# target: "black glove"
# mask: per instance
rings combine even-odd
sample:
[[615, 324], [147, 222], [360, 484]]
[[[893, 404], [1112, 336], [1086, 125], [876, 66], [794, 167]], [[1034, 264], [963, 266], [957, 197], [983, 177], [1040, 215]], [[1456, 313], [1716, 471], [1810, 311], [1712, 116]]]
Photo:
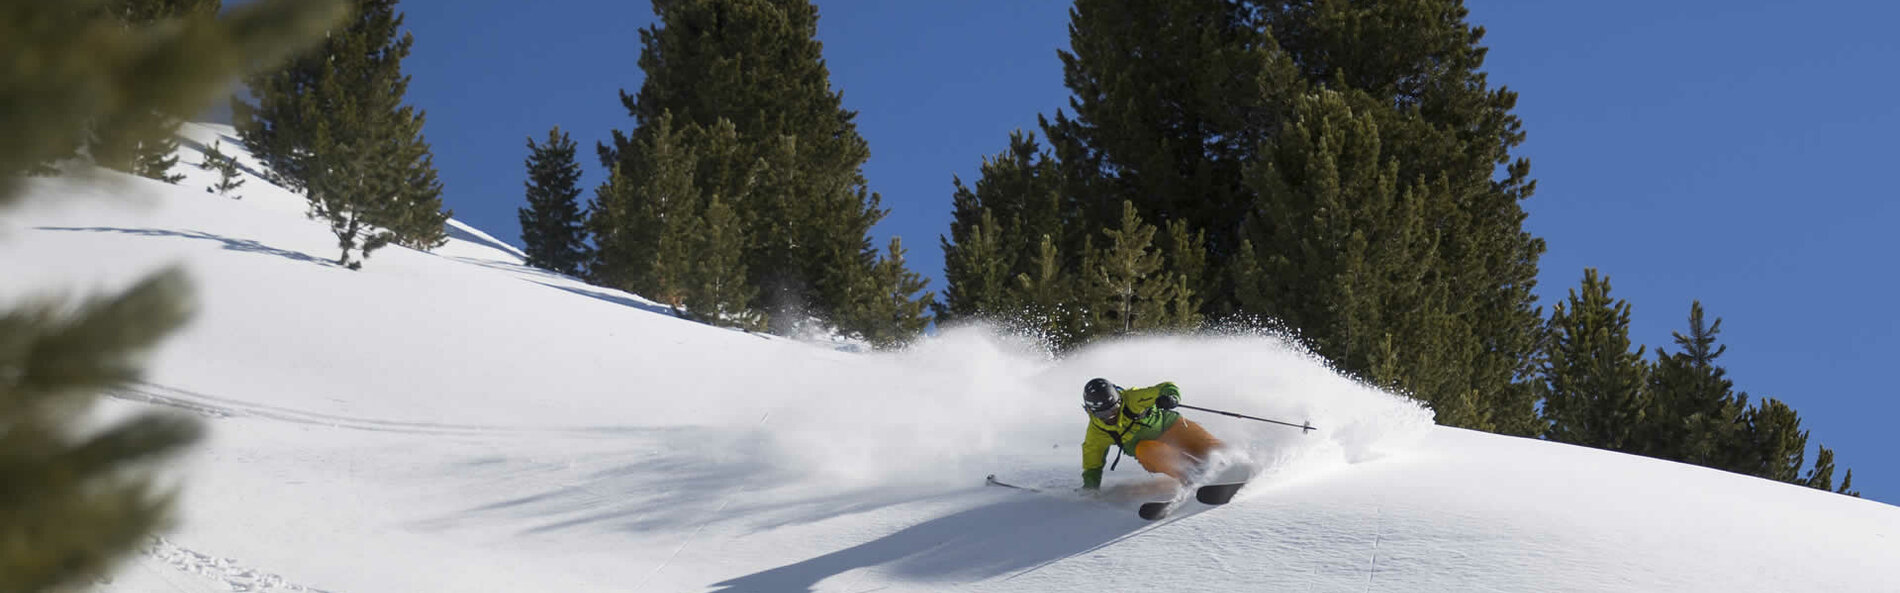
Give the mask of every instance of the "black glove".
[[1162, 409], [1174, 409], [1179, 403], [1178, 395], [1162, 395], [1157, 398], [1155, 405]]

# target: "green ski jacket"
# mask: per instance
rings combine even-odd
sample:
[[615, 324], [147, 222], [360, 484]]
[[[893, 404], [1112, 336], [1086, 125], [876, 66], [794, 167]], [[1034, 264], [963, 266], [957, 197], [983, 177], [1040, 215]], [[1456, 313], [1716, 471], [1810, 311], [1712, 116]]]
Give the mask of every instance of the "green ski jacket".
[[1169, 381], [1151, 387], [1122, 390], [1122, 408], [1115, 424], [1110, 425], [1091, 414], [1082, 447], [1083, 463], [1083, 488], [1098, 489], [1110, 446], [1119, 446], [1130, 454], [1139, 442], [1157, 438], [1180, 418], [1179, 412], [1155, 408], [1155, 400], [1163, 395], [1172, 395], [1179, 401], [1180, 392], [1177, 386]]

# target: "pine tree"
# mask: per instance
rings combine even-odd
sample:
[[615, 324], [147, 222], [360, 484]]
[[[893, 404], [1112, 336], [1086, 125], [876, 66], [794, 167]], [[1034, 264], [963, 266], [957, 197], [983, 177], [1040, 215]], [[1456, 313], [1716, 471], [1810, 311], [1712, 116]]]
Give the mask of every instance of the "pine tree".
[[402, 103], [409, 80], [400, 70], [415, 40], [408, 32], [397, 36], [404, 17], [395, 11], [396, 0], [355, 0], [356, 17], [349, 27], [331, 32], [321, 50], [300, 57], [282, 68], [251, 77], [246, 82], [258, 105], [232, 100], [238, 130], [248, 149], [263, 161], [285, 185], [306, 192], [313, 217], [328, 221], [342, 251], [337, 264], [357, 269], [373, 250], [392, 243], [426, 251], [447, 242], [444, 225], [450, 214], [441, 208], [441, 190], [428, 145], [421, 135], [424, 113]]
[[528, 179], [525, 183], [528, 207], [517, 210], [529, 265], [568, 275], [580, 275], [580, 267], [588, 256], [583, 234], [583, 218], [577, 199], [581, 192], [579, 185], [581, 171], [575, 156], [576, 144], [557, 126], [551, 129], [545, 144], [537, 144], [529, 137], [527, 144], [531, 154], [527, 160]]
[[[141, 354], [177, 328], [189, 314], [189, 285], [177, 269], [150, 275], [127, 290], [78, 304], [43, 301], [0, 312], [0, 431], [0, 583], [0, 591], [33, 593], [71, 590], [101, 576], [170, 519], [171, 497], [150, 474], [152, 463], [188, 445], [198, 432], [196, 423], [170, 415], [144, 413], [102, 424], [90, 414], [90, 405], [103, 391], [138, 379]], [[166, 26], [128, 25], [96, 10], [108, 3], [0, 0], [0, 52], [13, 64], [38, 64], [42, 67], [0, 69], [0, 129], [8, 130], [8, 141], [0, 144], [0, 210], [18, 200], [20, 177], [68, 155], [89, 136], [92, 124], [144, 112], [187, 113], [209, 102], [240, 65], [282, 58], [297, 40], [309, 40], [341, 14], [332, 3], [265, 0], [234, 9], [224, 20], [200, 14]]]
[[647, 296], [683, 310], [687, 287], [691, 285], [691, 242], [696, 233], [701, 190], [694, 184], [698, 160], [689, 143], [696, 130], [690, 123], [681, 125], [669, 114], [663, 114], [651, 127], [640, 129], [627, 147], [629, 158], [619, 163], [614, 174], [596, 198], [591, 214], [599, 256], [594, 274], [615, 287]]
[[1004, 152], [984, 159], [975, 188], [965, 186], [960, 179], [953, 180], [953, 216], [949, 236], [939, 238], [945, 254], [945, 298], [936, 309], [940, 323], [962, 317], [1009, 318], [1019, 305], [1010, 298], [1009, 288], [1016, 276], [1035, 273], [1042, 236], [1055, 237], [1058, 250], [1082, 238], [1067, 223], [1078, 219], [1064, 203], [1061, 174], [1052, 155], [1040, 149], [1034, 136], [1017, 131], [1010, 136], [1010, 147]]
[[203, 159], [199, 166], [202, 170], [215, 171], [219, 174], [219, 180], [211, 186], [206, 188], [206, 193], [216, 193], [221, 196], [228, 196], [239, 200], [243, 196], [234, 196], [230, 193], [242, 186], [246, 181], [239, 176], [239, 169], [234, 157], [224, 154], [221, 150], [221, 142], [214, 142], [214, 146], [206, 148], [203, 154]]
[[1809, 433], [1801, 429], [1799, 416], [1793, 408], [1774, 398], [1766, 398], [1745, 414], [1745, 440], [1735, 464], [1726, 469], [1788, 483], [1802, 483], [1800, 472], [1804, 465], [1805, 449]]
[[1095, 308], [1095, 321], [1109, 334], [1120, 335], [1149, 330], [1178, 329], [1190, 327], [1199, 320], [1196, 314], [1185, 318], [1171, 313], [1169, 305], [1192, 297], [1179, 295], [1188, 289], [1173, 272], [1164, 271], [1164, 258], [1152, 241], [1158, 229], [1140, 220], [1131, 201], [1125, 202], [1119, 228], [1103, 229], [1109, 243], [1100, 253], [1096, 265], [1090, 268], [1093, 288], [1091, 295]]
[[1294, 100], [1294, 117], [1264, 145], [1246, 180], [1258, 197], [1243, 226], [1242, 254], [1229, 264], [1240, 308], [1291, 324], [1316, 351], [1342, 370], [1380, 386], [1420, 398], [1436, 408], [1440, 423], [1495, 430], [1497, 411], [1473, 399], [1468, 375], [1478, 348], [1459, 338], [1471, 335], [1470, 321], [1455, 314], [1439, 248], [1441, 232], [1429, 223], [1434, 214], [1451, 209], [1442, 184], [1399, 178], [1399, 161], [1384, 151], [1380, 135], [1383, 107], [1362, 92], [1323, 90]]
[[[864, 296], [859, 289], [878, 261], [869, 239], [870, 228], [885, 215], [879, 195], [869, 192], [860, 169], [869, 156], [868, 145], [855, 129], [855, 113], [843, 108], [840, 94], [832, 89], [816, 36], [817, 10], [808, 0], [676, 0], [653, 5], [661, 24], [641, 31], [642, 50], [638, 63], [647, 76], [637, 94], [621, 93], [622, 102], [636, 121], [632, 135], [616, 131], [613, 145], [600, 147], [603, 162], [612, 165], [638, 156], [628, 150], [643, 131], [668, 112], [684, 123], [711, 130], [721, 118], [732, 123], [742, 148], [723, 156], [724, 163], [700, 162], [700, 169], [736, 173], [702, 176], [702, 195], [723, 195], [740, 215], [746, 238], [745, 266], [751, 286], [759, 288], [776, 332], [788, 333], [809, 314], [840, 319]], [[748, 182], [741, 174], [762, 161], [766, 167], [752, 176], [751, 191], [739, 191]]]
[[1674, 333], [1672, 338], [1680, 351], [1675, 353], [1659, 352], [1648, 386], [1653, 401], [1646, 415], [1644, 441], [1636, 451], [1646, 455], [1719, 468], [1722, 457], [1737, 446], [1747, 407], [1746, 397], [1735, 392], [1724, 368], [1715, 362], [1727, 349], [1715, 345], [1721, 326], [1721, 318], [1707, 324], [1701, 302], [1695, 301], [1691, 306], [1688, 334]]
[[178, 160], [175, 153], [178, 146], [175, 136], [180, 120], [176, 117], [149, 111], [122, 114], [117, 117], [96, 122], [89, 144], [89, 150], [95, 163], [100, 166], [173, 184], [183, 180], [184, 175], [170, 172]]
[[1629, 328], [1630, 304], [1610, 297], [1611, 286], [1608, 277], [1600, 277], [1595, 269], [1586, 269], [1580, 288], [1572, 290], [1566, 302], [1557, 304], [1549, 321], [1550, 341], [1545, 351], [1542, 372], [1544, 404], [1543, 415], [1549, 425], [1545, 433], [1550, 440], [1620, 451], [1630, 451], [1640, 423], [1644, 422], [1648, 395], [1644, 388], [1649, 370], [1643, 358], [1644, 347], [1630, 351]]
[[863, 328], [860, 335], [877, 349], [892, 349], [902, 347], [920, 336], [931, 320], [926, 313], [935, 298], [933, 293], [918, 294], [927, 284], [920, 275], [907, 269], [900, 238], [893, 236], [884, 255], [878, 262], [864, 289], [872, 298], [860, 300], [862, 304], [853, 312], [856, 319], [853, 325]]
[[1841, 494], [1859, 498], [1861, 493], [1851, 488], [1852, 476], [1852, 469], [1847, 470], [1839, 487], [1835, 492]]
[[[947, 283], [944, 299], [935, 303], [934, 313], [941, 324], [960, 318], [997, 318], [1007, 314], [1017, 305], [1009, 300], [1013, 263], [1011, 255], [1002, 248], [1002, 236], [1006, 233], [992, 213], [986, 210], [970, 212], [976, 219], [960, 226], [952, 221], [953, 234], [958, 238], [954, 244], [949, 237], [939, 237], [945, 257], [945, 275]], [[960, 205], [957, 210], [960, 216], [967, 211]], [[959, 187], [960, 197], [966, 191]]]
[[[1521, 201], [1532, 193], [1528, 161], [1509, 154], [1523, 139], [1511, 92], [1490, 87], [1483, 73], [1482, 29], [1470, 26], [1459, 0], [1359, 2], [1172, 0], [1078, 0], [1071, 12], [1070, 50], [1061, 53], [1073, 112], [1043, 120], [1067, 230], [1115, 226], [1122, 202], [1134, 202], [1138, 215], [1203, 231], [1209, 275], [1186, 283], [1201, 297], [1201, 314], [1274, 320], [1303, 335], [1330, 335], [1329, 359], [1356, 374], [1389, 376], [1391, 384], [1447, 410], [1454, 404], [1471, 412], [1440, 416], [1440, 421], [1522, 435], [1541, 431], [1531, 377], [1542, 320], [1532, 292], [1543, 242], [1523, 231]], [[1385, 209], [1359, 204], [1359, 193], [1341, 194], [1357, 218], [1333, 217], [1326, 228], [1308, 228], [1295, 203], [1260, 195], [1259, 170], [1270, 158], [1286, 158], [1287, 129], [1326, 110], [1301, 105], [1337, 92], [1354, 111], [1349, 119], [1333, 118], [1334, 134], [1356, 126], [1372, 131], [1378, 160], [1340, 168], [1347, 177], [1381, 170], [1395, 193]], [[1361, 242], [1322, 250], [1333, 257], [1291, 280], [1260, 269], [1310, 256], [1282, 249], [1304, 242], [1317, 248], [1321, 235], [1350, 240]], [[983, 213], [961, 207], [951, 236], [960, 246]], [[1000, 257], [1022, 267], [1035, 258], [1035, 245], [1002, 244]], [[1413, 282], [1383, 281], [1376, 274], [1397, 260], [1410, 260]], [[946, 270], [949, 309], [961, 309], [965, 280]], [[1353, 289], [1351, 307], [1328, 313], [1325, 293]], [[1055, 231], [1061, 252], [1081, 255], [1079, 235]], [[1403, 303], [1404, 316], [1375, 312], [1379, 304]], [[1279, 229], [1273, 241], [1257, 236], [1263, 226]], [[1325, 266], [1347, 275], [1344, 279], [1317, 273]], [[1380, 259], [1352, 260], [1351, 248]], [[999, 211], [991, 215], [1007, 229], [1010, 219]], [[1281, 314], [1318, 316], [1307, 320], [1278, 318]], [[1282, 154], [1262, 155], [1276, 141]], [[1410, 345], [1434, 343], [1430, 353]], [[1325, 127], [1311, 119], [1308, 132]]]
[[[183, 175], [169, 172], [178, 160], [176, 153], [178, 145], [175, 135], [182, 118], [191, 114], [170, 114], [152, 110], [125, 112], [94, 122], [88, 149], [96, 163], [102, 166], [174, 184], [183, 179]], [[115, 0], [104, 4], [105, 11], [128, 27], [147, 26], [160, 22], [190, 17], [211, 18], [221, 10], [219, 0]]]
[[688, 293], [685, 304], [696, 316], [716, 324], [759, 330], [764, 329], [766, 317], [751, 307], [758, 291], [747, 283], [747, 273], [743, 259], [745, 245], [740, 216], [721, 196], [715, 195], [708, 200], [699, 224], [700, 232], [691, 261], [696, 265], [695, 284]]
[[[1036, 338], [1053, 350], [1065, 350], [1081, 344], [1087, 332], [1085, 312], [1079, 301], [1078, 277], [1064, 269], [1062, 256], [1053, 237], [1045, 233], [1041, 238], [1031, 271], [1018, 274], [1010, 291], [1009, 302], [1019, 303], [1017, 313], [1003, 318], [1008, 328]], [[1091, 246], [1085, 242], [1083, 249], [1089, 250]]]
[[1833, 451], [1824, 445], [1818, 448], [1816, 460], [1806, 476], [1800, 480], [1799, 484], [1826, 491], [1832, 491], [1834, 487], [1832, 478], [1834, 469]]

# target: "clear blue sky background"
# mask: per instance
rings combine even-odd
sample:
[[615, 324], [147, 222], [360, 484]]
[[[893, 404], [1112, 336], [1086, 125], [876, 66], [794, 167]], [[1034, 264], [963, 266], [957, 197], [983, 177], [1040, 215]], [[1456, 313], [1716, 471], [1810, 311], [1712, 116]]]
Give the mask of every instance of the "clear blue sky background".
[[[1816, 442], [1836, 448], [1839, 464], [1856, 469], [1856, 485], [1868, 498], [1900, 503], [1900, 438], [1890, 425], [1900, 413], [1890, 370], [1900, 355], [1900, 325], [1888, 306], [1900, 288], [1893, 273], [1900, 208], [1891, 171], [1900, 166], [1893, 143], [1900, 135], [1899, 3], [1880, 1], [1539, 2], [1472, 0], [1471, 22], [1487, 27], [1491, 81], [1518, 91], [1538, 193], [1526, 203], [1529, 230], [1548, 241], [1538, 291], [1547, 307], [1576, 285], [1585, 267], [1596, 267], [1613, 279], [1614, 295], [1633, 303], [1633, 340], [1668, 348], [1695, 298], [1723, 322], [1724, 361], [1741, 391], [1785, 400], [1798, 409]], [[880, 247], [888, 235], [904, 236], [912, 264], [941, 288], [940, 234], [948, 229], [952, 175], [971, 181], [982, 158], [1004, 149], [1007, 134], [1067, 104], [1056, 50], [1067, 46], [1067, 2], [1054, 0], [909, 1], [819, 0], [821, 37], [833, 78], [874, 152], [864, 171], [892, 214], [876, 229]], [[527, 140], [558, 124], [583, 145], [587, 192], [603, 179], [591, 146], [631, 124], [615, 92], [640, 85], [637, 30], [655, 19], [646, 2], [587, 0], [556, 2], [410, 0], [401, 4], [418, 42], [405, 70], [414, 76], [408, 99], [428, 113], [427, 133], [455, 216], [517, 245]]]

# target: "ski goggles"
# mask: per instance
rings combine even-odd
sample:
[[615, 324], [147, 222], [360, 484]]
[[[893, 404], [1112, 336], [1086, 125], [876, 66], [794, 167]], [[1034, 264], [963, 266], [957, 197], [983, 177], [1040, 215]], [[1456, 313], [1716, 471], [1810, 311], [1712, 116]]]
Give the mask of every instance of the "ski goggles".
[[1120, 405], [1120, 400], [1104, 402], [1095, 406], [1085, 401], [1082, 405], [1083, 409], [1092, 415], [1106, 422], [1114, 419], [1119, 411]]

